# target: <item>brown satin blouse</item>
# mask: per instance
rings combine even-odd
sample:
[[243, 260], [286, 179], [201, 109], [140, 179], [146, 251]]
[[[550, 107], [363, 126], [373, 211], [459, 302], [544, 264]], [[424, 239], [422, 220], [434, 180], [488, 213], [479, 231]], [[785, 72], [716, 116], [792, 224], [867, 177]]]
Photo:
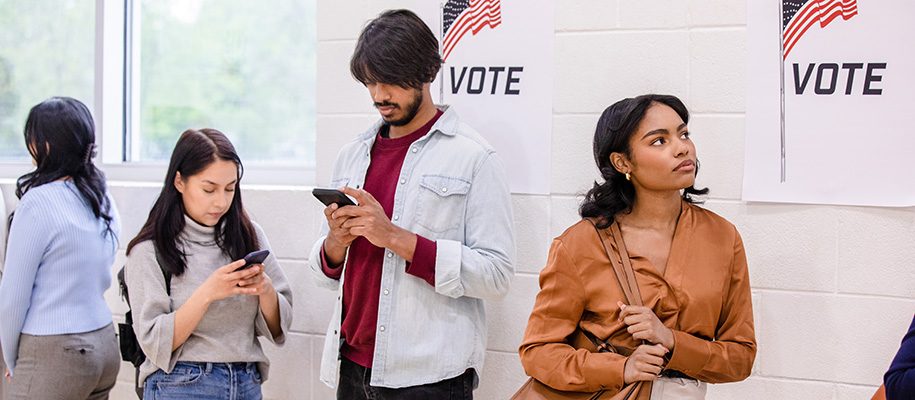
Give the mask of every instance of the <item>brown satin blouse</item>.
[[[684, 202], [672, 242], [665, 275], [661, 277], [649, 260], [631, 252], [630, 257], [644, 302], [674, 334], [675, 344], [666, 367], [705, 382], [718, 383], [740, 381], [750, 375], [756, 352], [756, 343], [746, 259], [742, 241], [734, 226], [723, 218], [703, 208]], [[592, 224], [585, 219], [569, 228], [553, 241], [546, 266], [540, 273], [540, 289], [519, 352], [526, 373], [552, 388], [570, 391], [620, 390], [624, 384], [623, 375], [626, 357], [612, 353], [595, 353], [572, 347], [568, 341], [578, 325], [617, 346], [634, 348], [639, 345], [626, 330], [627, 326], [618, 320], [620, 311], [617, 302], [625, 299], [608, 257]], [[616, 245], [608, 231], [610, 252], [616, 253]]]

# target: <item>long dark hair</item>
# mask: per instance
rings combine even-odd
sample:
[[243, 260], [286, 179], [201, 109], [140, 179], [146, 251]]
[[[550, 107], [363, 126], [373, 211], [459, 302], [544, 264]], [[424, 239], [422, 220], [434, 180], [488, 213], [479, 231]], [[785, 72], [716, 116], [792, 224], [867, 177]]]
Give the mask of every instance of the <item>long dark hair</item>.
[[71, 178], [79, 193], [91, 208], [95, 216], [104, 220], [106, 224], [106, 234], [111, 232], [110, 203], [106, 193], [106, 183], [104, 175], [93, 163], [92, 159], [95, 155], [95, 126], [90, 111], [81, 101], [67, 97], [53, 97], [33, 107], [28, 116], [24, 131], [25, 143], [37, 166], [35, 170], [20, 177], [17, 181], [15, 195], [20, 198], [31, 189], [62, 178]]
[[360, 34], [350, 62], [351, 75], [362, 84], [381, 83], [400, 86], [406, 88], [421, 89], [425, 83], [432, 82], [442, 65], [437, 39], [424, 21], [411, 11], [402, 9], [385, 11], [367, 25]]
[[[689, 122], [689, 113], [684, 104], [676, 96], [666, 95], [649, 94], [631, 98], [624, 99], [606, 108], [598, 121], [593, 143], [593, 153], [604, 183], [594, 182], [593, 186], [587, 193], [579, 211], [583, 218], [595, 218], [599, 228], [605, 228], [612, 224], [617, 213], [630, 210], [635, 201], [635, 189], [632, 183], [626, 179], [624, 174], [616, 170], [610, 160], [610, 154], [616, 152], [631, 157], [630, 140], [652, 103], [659, 103], [669, 106], [681, 117], [684, 123]], [[697, 203], [692, 195], [704, 195], [709, 192], [708, 188], [700, 189], [691, 186], [683, 190], [682, 198], [689, 203]], [[695, 169], [698, 175], [698, 161]]]
[[259, 248], [255, 230], [243, 207], [240, 182], [243, 175], [243, 166], [232, 144], [220, 131], [213, 129], [190, 130], [184, 132], [177, 142], [172, 154], [163, 187], [149, 214], [148, 219], [136, 237], [129, 242], [127, 249], [127, 255], [139, 243], [149, 240], [153, 242], [163, 269], [176, 277], [186, 270], [186, 254], [182, 253], [176, 245], [179, 235], [185, 227], [185, 211], [183, 199], [175, 186], [175, 179], [178, 172], [184, 180], [200, 172], [217, 160], [232, 161], [237, 167], [237, 181], [232, 203], [229, 208], [216, 225], [214, 237], [217, 244], [224, 253], [234, 260], [243, 258], [246, 254]]

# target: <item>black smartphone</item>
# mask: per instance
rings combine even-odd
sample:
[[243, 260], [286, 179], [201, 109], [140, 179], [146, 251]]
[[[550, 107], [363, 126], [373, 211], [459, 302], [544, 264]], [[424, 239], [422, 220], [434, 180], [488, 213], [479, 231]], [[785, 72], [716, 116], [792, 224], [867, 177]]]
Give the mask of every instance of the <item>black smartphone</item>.
[[312, 192], [314, 196], [326, 206], [335, 203], [340, 207], [352, 205], [356, 205], [355, 202], [341, 191], [337, 189], [314, 188]]
[[268, 250], [261, 250], [252, 252], [245, 256], [245, 264], [232, 272], [235, 272], [249, 268], [255, 264], [262, 264], [266, 259], [271, 252]]

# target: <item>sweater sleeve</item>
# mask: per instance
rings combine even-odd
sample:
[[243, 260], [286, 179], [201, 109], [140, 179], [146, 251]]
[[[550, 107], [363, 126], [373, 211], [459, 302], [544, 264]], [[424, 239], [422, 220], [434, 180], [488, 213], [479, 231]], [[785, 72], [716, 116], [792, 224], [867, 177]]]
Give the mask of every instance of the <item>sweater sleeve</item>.
[[884, 382], [886, 389], [886, 396], [887, 400], [903, 399], [915, 392], [915, 320], [914, 318], [907, 333], [903, 339], [900, 347], [889, 368], [884, 377]]
[[51, 238], [49, 226], [50, 221], [42, 221], [42, 213], [26, 203], [21, 203], [15, 212], [8, 238], [5, 267], [0, 286], [0, 342], [2, 348], [4, 360], [10, 371], [14, 374], [18, 352], [19, 337], [29, 309], [32, 290], [37, 273]]
[[731, 265], [729, 286], [724, 296], [715, 339], [710, 341], [681, 331], [673, 330], [675, 344], [667, 368], [679, 371], [699, 380], [711, 383], [720, 383], [740, 381], [749, 376], [752, 370], [757, 348], [756, 342], [746, 257], [742, 240], [735, 230], [735, 238]]
[[[286, 336], [291, 327], [292, 317], [292, 291], [289, 283], [272, 250], [271, 253], [264, 262], [266, 269], [266, 274], [271, 280], [277, 295], [281, 332], [277, 337], [273, 337], [270, 331], [260, 307], [258, 307], [255, 323], [256, 334], [264, 337], [274, 344], [281, 345], [285, 342]], [[260, 250], [270, 250], [269, 243], [261, 227], [255, 224], [255, 228], [257, 232]]]
[[165, 278], [156, 259], [153, 241], [147, 241], [136, 245], [128, 256], [125, 268], [126, 280], [129, 290], [129, 299], [134, 322], [133, 327], [140, 346], [147, 357], [147, 362], [151, 362], [156, 367], [168, 373], [173, 369], [182, 351], [183, 346], [172, 352], [175, 326], [175, 312], [172, 308], [170, 298], [166, 290]]
[[566, 340], [577, 328], [585, 309], [585, 290], [573, 261], [560, 240], [555, 240], [551, 247], [547, 264], [540, 276], [540, 288], [525, 333], [523, 342], [519, 350], [522, 365], [528, 375], [554, 389], [570, 391], [595, 391], [603, 389], [618, 392], [624, 385], [624, 369], [626, 357], [613, 353], [593, 353], [585, 349], [576, 349]]

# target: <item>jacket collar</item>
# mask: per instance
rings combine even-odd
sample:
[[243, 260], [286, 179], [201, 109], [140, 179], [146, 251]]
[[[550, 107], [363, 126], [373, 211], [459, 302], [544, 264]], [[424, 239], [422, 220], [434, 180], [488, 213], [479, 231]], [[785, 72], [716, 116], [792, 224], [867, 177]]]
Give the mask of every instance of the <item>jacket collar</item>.
[[[437, 132], [447, 136], [456, 136], [458, 128], [460, 123], [460, 119], [450, 105], [436, 105], [436, 108], [443, 111], [443, 115], [433, 124], [428, 134], [417, 140], [424, 140]], [[384, 123], [383, 119], [379, 119], [367, 130], [358, 136], [358, 140], [364, 143], [368, 148], [372, 146], [379, 130]]]

